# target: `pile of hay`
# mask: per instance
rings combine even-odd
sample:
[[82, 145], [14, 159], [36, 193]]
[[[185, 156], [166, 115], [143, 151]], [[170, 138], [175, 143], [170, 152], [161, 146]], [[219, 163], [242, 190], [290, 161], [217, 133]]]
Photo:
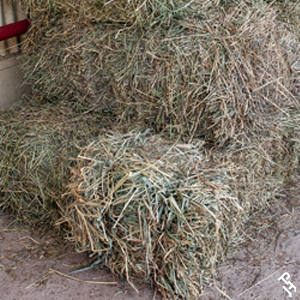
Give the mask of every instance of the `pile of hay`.
[[248, 221], [255, 222], [251, 217], [252, 213], [263, 210], [268, 206], [268, 201], [278, 194], [286, 181], [291, 180], [299, 167], [300, 139], [300, 113], [290, 113], [290, 118], [284, 118], [273, 128], [273, 132], [262, 132], [264, 139], [253, 138], [242, 143], [235, 143], [223, 150], [213, 150], [199, 138], [190, 143], [166, 139], [149, 131], [139, 132], [135, 129], [124, 134], [129, 128], [123, 125], [123, 133], [115, 129], [105, 136], [102, 127], [109, 124], [99, 112], [81, 113], [69, 106], [42, 105], [34, 106], [23, 103], [12, 110], [0, 113], [0, 208], [10, 209], [20, 219], [34, 226], [51, 228], [55, 224], [67, 224], [70, 231], [68, 239], [74, 242], [80, 251], [92, 251], [101, 263], [117, 273], [125, 276], [130, 283], [136, 278], [151, 283], [168, 299], [197, 299], [215, 271], [216, 264], [231, 250], [242, 243], [248, 230]]
[[0, 209], [5, 208], [11, 210], [20, 219], [32, 225], [40, 228], [53, 225], [57, 219], [61, 217], [60, 208], [61, 196], [64, 192], [70, 176], [70, 167], [75, 163], [68, 159], [78, 156], [78, 147], [88, 143], [101, 132], [101, 127], [104, 123], [99, 114], [89, 114], [79, 113], [70, 106], [38, 105], [29, 104], [23, 102], [12, 110], [0, 113]]
[[[0, 207], [9, 208], [28, 222], [40, 226], [47, 224], [68, 224], [70, 232], [69, 239], [75, 242], [80, 251], [92, 251], [101, 263], [115, 272], [125, 276], [131, 285], [134, 278], [150, 282], [168, 299], [197, 300], [215, 271], [215, 267], [232, 248], [242, 243], [254, 212], [266, 209], [270, 200], [279, 193], [286, 181], [292, 180], [299, 167], [300, 139], [300, 68], [299, 35], [296, 30], [299, 21], [296, 17], [299, 13], [298, 1], [291, 1], [287, 4], [259, 0], [255, 1], [183, 0], [176, 1], [138, 0], [95, 1], [91, 0], [21, 0], [30, 10], [32, 25], [24, 45], [23, 68], [26, 73], [26, 80], [33, 85], [35, 99], [43, 105], [21, 108], [0, 114]], [[107, 123], [126, 119], [130, 121], [140, 119], [152, 129], [145, 132], [133, 130], [125, 134], [115, 129], [106, 135], [102, 135], [103, 113], [110, 117]], [[57, 101], [59, 106], [44, 104]], [[169, 133], [162, 136], [153, 132]]]
[[121, 119], [138, 116], [158, 131], [183, 134], [189, 137], [199, 137], [222, 145], [229, 140], [240, 140], [246, 136], [259, 135], [260, 131], [269, 129], [283, 117], [288, 109], [299, 107], [300, 77], [299, 45], [295, 26], [300, 24], [296, 17], [300, 11], [298, 1], [292, 1], [287, 5], [266, 1], [185, 1], [130, 0], [102, 1], [54, 0], [50, 1], [22, 0], [30, 9], [33, 24], [24, 47], [24, 68], [28, 82], [33, 84], [36, 95], [49, 101], [76, 100], [85, 107], [96, 106], [110, 111]]
[[131, 284], [134, 278], [150, 282], [160, 291], [165, 299], [179, 299], [196, 300], [209, 282], [218, 262], [222, 261], [227, 252], [243, 242], [249, 221], [255, 222], [251, 217], [252, 213], [267, 209], [268, 201], [278, 194], [286, 181], [292, 179], [299, 165], [300, 138], [290, 140], [288, 135], [292, 133], [290, 126], [299, 131], [299, 114], [294, 118], [297, 128], [288, 120], [283, 120], [277, 130], [283, 135], [275, 141], [271, 136], [263, 141], [253, 140], [248, 143], [232, 145], [229, 150], [215, 152], [208, 149], [201, 140], [194, 140], [191, 144], [175, 143], [149, 132], [131, 132], [124, 135], [112, 133], [82, 149], [67, 192], [64, 196], [66, 208], [62, 222], [67, 222], [70, 229], [69, 239], [75, 243], [79, 251], [91, 251], [99, 258], [98, 262], [109, 267], [113, 271], [126, 277]]

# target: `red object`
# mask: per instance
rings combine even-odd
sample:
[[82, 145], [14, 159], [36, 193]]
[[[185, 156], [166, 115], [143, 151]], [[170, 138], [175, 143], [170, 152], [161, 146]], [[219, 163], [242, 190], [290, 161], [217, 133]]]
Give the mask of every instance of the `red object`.
[[29, 28], [30, 26], [30, 21], [29, 19], [25, 19], [11, 24], [5, 25], [0, 27], [0, 41], [2, 41], [12, 37], [18, 36], [25, 33]]

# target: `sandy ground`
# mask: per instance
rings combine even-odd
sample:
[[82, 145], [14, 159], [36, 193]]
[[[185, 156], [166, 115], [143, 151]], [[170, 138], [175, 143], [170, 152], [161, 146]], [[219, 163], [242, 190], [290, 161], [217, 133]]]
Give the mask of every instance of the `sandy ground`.
[[[109, 272], [109, 270], [100, 270], [96, 268], [72, 274], [69, 275], [75, 278], [66, 277], [68, 273], [77, 270], [81, 270], [85, 267], [91, 265], [91, 260], [86, 253], [75, 253], [73, 248], [57, 244], [52, 236], [46, 236], [40, 237], [27, 226], [15, 223], [12, 217], [4, 213], [0, 213], [0, 300], [80, 300], [92, 299], [103, 300], [131, 300], [152, 299], [159, 300], [160, 297], [154, 295], [153, 291], [147, 286], [136, 283], [139, 289], [139, 294], [127, 283]], [[84, 282], [86, 281], [93, 281], [92, 283]]]
[[[58, 245], [52, 236], [40, 237], [29, 228], [14, 221], [12, 217], [4, 213], [0, 213], [0, 300], [51, 300], [70, 299], [79, 300], [92, 299], [109, 300], [162, 299], [155, 295], [149, 286], [139, 285], [140, 293], [136, 293], [130, 285], [112, 274], [107, 270], [100, 270], [96, 268], [71, 274], [76, 279], [65, 277], [70, 272], [81, 269], [90, 264], [91, 260], [86, 254], [75, 253], [70, 247]], [[227, 299], [242, 300], [269, 300], [300, 299], [300, 197], [299, 188], [297, 183], [286, 191], [286, 195], [272, 205], [272, 211], [277, 222], [277, 227], [263, 228], [256, 237], [251, 237], [243, 248], [229, 256], [224, 264], [218, 268], [216, 279], [199, 300]], [[93, 283], [88, 283], [84, 281], [93, 281]]]
[[226, 299], [243, 300], [269, 300], [300, 299], [300, 194], [299, 181], [285, 191], [285, 196], [272, 204], [271, 209], [277, 224], [277, 229], [273, 226], [268, 229], [263, 229], [256, 238], [250, 238], [243, 249], [231, 254], [223, 265], [219, 267], [216, 281], [212, 284], [212, 288], [207, 289], [206, 294], [201, 297], [201, 300]]

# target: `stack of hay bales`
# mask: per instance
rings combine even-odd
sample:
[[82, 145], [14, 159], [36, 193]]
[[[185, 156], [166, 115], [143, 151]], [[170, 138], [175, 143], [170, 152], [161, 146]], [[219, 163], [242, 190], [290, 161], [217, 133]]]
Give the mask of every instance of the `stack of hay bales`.
[[[41, 105], [19, 108], [13, 112], [1, 113], [0, 206], [12, 209], [31, 224], [68, 224], [70, 233], [68, 238], [74, 242], [80, 251], [91, 251], [98, 257], [98, 261], [127, 278], [134, 288], [133, 278], [151, 282], [166, 299], [197, 300], [214, 273], [216, 265], [234, 247], [242, 243], [252, 214], [267, 208], [270, 200], [278, 194], [286, 182], [293, 179], [299, 167], [300, 139], [300, 71], [299, 36], [294, 29], [299, 11], [296, 0], [287, 5], [266, 1], [196, 1], [118, 0], [114, 1], [72, 0], [55, 0], [51, 1], [21, 0], [31, 10], [32, 26], [24, 46], [23, 66], [28, 82], [33, 83], [34, 97]], [[142, 120], [151, 130], [130, 130], [125, 134], [113, 129], [108, 135], [99, 134], [103, 125], [103, 113], [111, 117], [109, 121]]]
[[[282, 9], [265, 1], [171, 1], [143, 0], [93, 1], [57, 0], [49, 2], [29, 0], [33, 25], [24, 48], [26, 52], [24, 69], [38, 96], [51, 101], [58, 99], [76, 99], [84, 106], [95, 105], [110, 110], [121, 118], [138, 116], [158, 131], [183, 134], [191, 137], [200, 137], [222, 145], [229, 139], [239, 140], [250, 134], [258, 135], [261, 130], [272, 127], [272, 121], [277, 122], [284, 115], [286, 109], [299, 107], [299, 46], [295, 32], [290, 29]], [[290, 16], [297, 14], [296, 4], [287, 8]]]
[[70, 234], [67, 239], [74, 241], [79, 251], [90, 251], [98, 256], [98, 262], [109, 267], [113, 271], [124, 276], [135, 287], [132, 280], [136, 278], [151, 283], [168, 299], [197, 299], [214, 274], [217, 263], [223, 260], [226, 253], [243, 242], [248, 225], [252, 213], [263, 210], [268, 206], [268, 201], [279, 193], [286, 180], [292, 179], [299, 166], [300, 140], [300, 114], [282, 120], [274, 129], [277, 133], [277, 140], [270, 136], [262, 141], [258, 139], [242, 144], [233, 144], [225, 150], [212, 150], [202, 139], [195, 139], [190, 143], [168, 140], [150, 131], [140, 132], [135, 129], [124, 134], [114, 130], [107, 134], [99, 130], [99, 124], [106, 125], [97, 118], [97, 114], [77, 114], [68, 106], [39, 105], [35, 107], [22, 105], [13, 111], [1, 113], [0, 207], [11, 209], [18, 217], [35, 226], [41, 227], [64, 224], [68, 224]]

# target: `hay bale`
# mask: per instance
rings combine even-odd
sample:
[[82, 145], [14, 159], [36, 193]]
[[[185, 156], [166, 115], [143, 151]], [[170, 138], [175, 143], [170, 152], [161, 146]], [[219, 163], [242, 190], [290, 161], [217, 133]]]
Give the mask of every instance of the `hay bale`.
[[96, 137], [101, 130], [99, 120], [101, 116], [92, 114], [88, 115], [76, 112], [72, 107], [67, 105], [58, 107], [53, 105], [33, 106], [26, 103], [21, 103], [12, 110], [0, 113], [0, 208], [10, 209], [16, 217], [36, 227], [43, 228], [53, 225], [60, 216], [60, 208], [61, 196], [64, 191], [70, 175], [69, 167], [75, 162], [68, 160], [78, 154], [77, 146], [88, 143], [92, 137]]
[[[276, 139], [270, 137], [263, 140], [253, 140], [239, 144], [232, 144], [230, 149], [225, 151], [210, 151], [201, 140], [188, 144], [175, 143], [148, 132], [143, 133], [134, 131], [124, 135], [113, 133], [84, 148], [78, 158], [68, 190], [64, 196], [66, 208], [61, 223], [66, 222], [70, 229], [69, 239], [75, 243], [79, 251], [91, 251], [99, 257], [98, 262], [109, 267], [113, 271], [126, 277], [133, 287], [132, 279], [136, 278], [153, 284], [162, 294], [165, 299], [198, 299], [205, 286], [209, 284], [216, 265], [232, 249], [243, 242], [250, 220], [255, 224], [250, 214], [267, 208], [269, 200], [279, 193], [285, 181], [293, 177], [299, 164], [299, 135], [292, 140], [286, 140], [289, 131]], [[283, 132], [291, 125], [283, 120], [280, 124], [285, 124]], [[282, 133], [279, 125], [277, 135]], [[299, 115], [292, 120], [299, 120]]]
[[[27, 78], [33, 85], [37, 95], [48, 100], [76, 99], [84, 106], [101, 106], [122, 118], [137, 115], [159, 131], [175, 132], [223, 144], [229, 139], [236, 140], [268, 128], [284, 115], [286, 109], [299, 107], [299, 48], [294, 31], [288, 25], [288, 20], [281, 6], [270, 5], [263, 1], [242, 2], [238, 1], [158, 1], [81, 1], [67, 0], [44, 1], [23, 0], [31, 9], [33, 24], [25, 44], [24, 68]], [[294, 11], [299, 11], [298, 2], [294, 2]]]
[[266, 2], [272, 6], [273, 8], [277, 9], [279, 18], [285, 22], [298, 38], [298, 42], [300, 42], [300, 36], [298, 28], [299, 28], [300, 12], [300, 5], [298, 0], [282, 1], [272, 1], [268, 0], [264, 2]]

